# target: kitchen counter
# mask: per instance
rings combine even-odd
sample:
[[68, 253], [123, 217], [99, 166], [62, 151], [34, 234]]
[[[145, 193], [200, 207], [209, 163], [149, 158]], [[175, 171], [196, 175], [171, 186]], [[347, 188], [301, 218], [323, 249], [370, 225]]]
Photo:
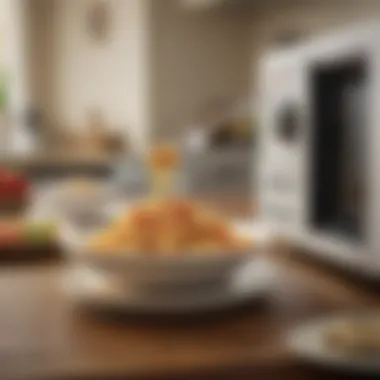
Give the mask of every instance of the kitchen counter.
[[[251, 149], [246, 148], [222, 149], [200, 153], [188, 152], [184, 154], [183, 167], [183, 178], [187, 193], [191, 195], [213, 192], [227, 194], [231, 192], [244, 192], [251, 191], [254, 186], [254, 165], [253, 160], [254, 156]], [[130, 165], [142, 165], [140, 158], [124, 156], [124, 157], [89, 154], [84, 154], [80, 152], [37, 152], [29, 155], [0, 156], [0, 164], [14, 169], [23, 171], [33, 178], [49, 179], [60, 178], [72, 175], [87, 175], [99, 178], [106, 178], [110, 176], [117, 170], [124, 172], [132, 169]], [[140, 174], [144, 176], [144, 170]]]
[[380, 306], [380, 297], [377, 291], [361, 286], [318, 267], [281, 255], [273, 254], [270, 259], [278, 268], [278, 282], [267, 301], [234, 311], [200, 316], [190, 319], [144, 318], [132, 315], [109, 319], [84, 311], [73, 304], [61, 288], [64, 266], [43, 266], [32, 268], [0, 271], [0, 303], [2, 307], [0, 318], [0, 378], [4, 380], [13, 379], [38, 380], [58, 379], [150, 379], [282, 379], [337, 379], [336, 374], [311, 367], [298, 361], [285, 347], [284, 340], [289, 329], [310, 318], [332, 312]]
[[93, 163], [96, 164], [109, 164], [113, 162], [113, 158], [109, 156], [104, 155], [86, 154], [73, 154], [73, 152], [69, 152], [65, 153], [56, 154], [50, 153], [38, 153], [21, 155], [8, 155], [0, 156], [0, 162], [6, 164], [14, 165], [37, 164], [45, 165], [52, 164], [63, 165], [68, 163], [89, 164]]
[[13, 169], [22, 171], [33, 177], [42, 178], [54, 178], [67, 175], [90, 175], [98, 177], [107, 177], [112, 171], [118, 159], [112, 156], [96, 155], [88, 155], [68, 153], [66, 154], [37, 154], [13, 156], [0, 156], [0, 165], [4, 165]]

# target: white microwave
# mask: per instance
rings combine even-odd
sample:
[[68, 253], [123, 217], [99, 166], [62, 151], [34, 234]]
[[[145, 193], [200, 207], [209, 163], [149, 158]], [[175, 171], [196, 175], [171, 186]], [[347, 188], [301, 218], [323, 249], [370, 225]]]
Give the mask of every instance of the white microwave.
[[259, 72], [260, 116], [258, 184], [258, 198], [261, 218], [292, 244], [324, 259], [370, 276], [380, 276], [380, 38], [380, 23], [349, 28], [344, 31], [310, 40], [299, 45], [268, 52], [261, 60]]

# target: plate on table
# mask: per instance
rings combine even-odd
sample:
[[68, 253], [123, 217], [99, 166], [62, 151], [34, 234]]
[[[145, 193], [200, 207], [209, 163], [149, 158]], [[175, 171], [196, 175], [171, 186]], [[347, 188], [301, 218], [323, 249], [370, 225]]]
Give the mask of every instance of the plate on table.
[[177, 291], [157, 292], [141, 292], [139, 288], [132, 285], [129, 287], [119, 283], [114, 279], [108, 278], [86, 267], [73, 267], [64, 278], [64, 284], [65, 288], [74, 300], [85, 306], [113, 311], [132, 312], [155, 314], [183, 314], [215, 311], [238, 306], [251, 301], [262, 299], [268, 292], [272, 286], [275, 275], [275, 268], [268, 262], [263, 260], [249, 263], [242, 269], [235, 273], [228, 279], [223, 282], [204, 284], [198, 286]]
[[309, 362], [336, 369], [359, 372], [380, 374], [380, 312], [371, 312], [337, 316], [317, 320], [306, 324], [296, 329], [289, 334], [288, 339], [288, 345], [293, 352], [299, 357]]

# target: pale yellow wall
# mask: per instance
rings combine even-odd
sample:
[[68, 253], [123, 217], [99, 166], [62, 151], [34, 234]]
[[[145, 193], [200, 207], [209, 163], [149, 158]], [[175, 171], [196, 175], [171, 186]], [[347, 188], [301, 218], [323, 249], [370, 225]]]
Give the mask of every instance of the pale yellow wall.
[[54, 18], [55, 22], [52, 52], [54, 68], [54, 74], [52, 94], [54, 98], [54, 113], [64, 127], [77, 130], [86, 126], [88, 115], [93, 109], [99, 109], [110, 127], [120, 130], [130, 135], [134, 143], [140, 146], [144, 145], [148, 139], [149, 120], [147, 78], [148, 80], [147, 53], [148, 26], [146, 18], [148, 14], [146, 7], [148, 2], [144, 0], [112, 0], [108, 2], [111, 8], [111, 28], [108, 42], [100, 43], [91, 39], [86, 31], [86, 15], [92, 0], [55, 0]]
[[152, 45], [154, 50], [153, 96], [154, 102], [153, 114], [154, 126], [154, 135], [156, 139], [178, 137], [181, 133], [183, 128], [196, 117], [199, 110], [206, 103], [216, 97], [225, 97], [234, 98], [247, 95], [249, 91], [250, 75], [250, 61], [249, 57], [251, 46], [249, 31], [251, 23], [251, 14], [244, 12], [244, 8], [221, 9], [212, 9], [205, 11], [190, 11], [177, 0], [155, 0], [154, 5], [154, 41]]
[[34, 33], [39, 42], [34, 41], [35, 72], [34, 91], [40, 103], [47, 109], [51, 119], [59, 120], [63, 127], [77, 129], [85, 125], [87, 113], [93, 108], [100, 108], [111, 125], [128, 131], [134, 140], [143, 142], [164, 137], [177, 137], [185, 125], [192, 120], [200, 107], [212, 98], [220, 96], [235, 97], [249, 94], [249, 60], [247, 54], [250, 44], [249, 37], [250, 15], [243, 12], [210, 11], [200, 12], [187, 10], [176, 0], [110, 0], [113, 11], [111, 40], [104, 46], [91, 42], [85, 32], [85, 12], [92, 0], [36, 0], [44, 10], [34, 8]]
[[55, 93], [56, 59], [54, 52], [56, 29], [56, 2], [51, 0], [29, 0], [27, 3], [28, 17], [29, 18], [27, 40], [27, 52], [29, 59], [30, 97], [32, 101], [32, 105], [42, 110], [46, 122], [52, 127], [57, 123], [55, 112]]

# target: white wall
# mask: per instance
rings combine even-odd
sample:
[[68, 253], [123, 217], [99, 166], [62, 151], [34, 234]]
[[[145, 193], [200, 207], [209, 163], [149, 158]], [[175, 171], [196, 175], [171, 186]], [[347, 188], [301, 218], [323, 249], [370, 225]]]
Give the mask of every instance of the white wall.
[[28, 57], [26, 53], [26, 36], [28, 28], [25, 5], [26, 3], [22, 0], [0, 0], [0, 49], [1, 75], [5, 75], [9, 83], [9, 108], [6, 120], [1, 127], [1, 140], [3, 146], [5, 141], [5, 150], [8, 152], [30, 149], [30, 142], [25, 140], [24, 119], [25, 112], [29, 104], [29, 93], [28, 70], [29, 64]]
[[99, 42], [91, 40], [86, 31], [86, 14], [93, 0], [55, 0], [56, 4], [55, 9], [56, 20], [54, 46], [54, 58], [56, 66], [55, 75], [55, 110], [56, 116], [65, 127], [77, 130], [85, 126], [89, 112], [95, 108], [101, 110], [107, 123], [112, 127], [123, 131], [129, 134], [134, 142], [141, 146], [145, 144], [149, 138], [148, 85], [147, 47], [149, 31], [146, 18], [150, 15], [147, 10], [148, 2], [144, 0], [110, 0], [111, 14], [111, 28], [109, 40], [105, 42]]

